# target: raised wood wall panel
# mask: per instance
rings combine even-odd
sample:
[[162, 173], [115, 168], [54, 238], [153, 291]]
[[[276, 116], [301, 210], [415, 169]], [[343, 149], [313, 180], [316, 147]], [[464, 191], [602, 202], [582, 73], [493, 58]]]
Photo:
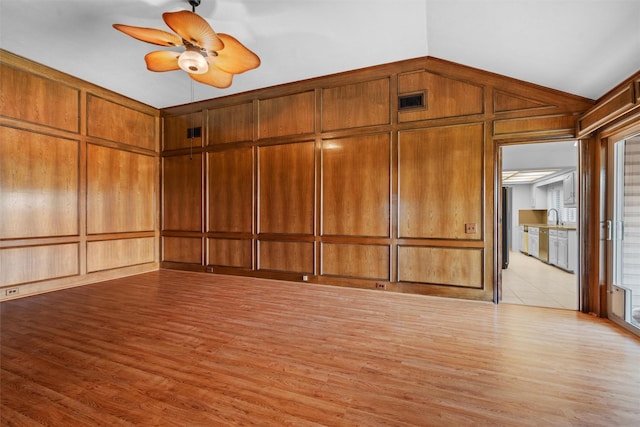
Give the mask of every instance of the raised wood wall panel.
[[0, 286], [9, 286], [76, 275], [80, 274], [78, 243], [69, 243], [41, 246], [32, 246], [0, 249]]
[[[205, 130], [203, 119], [203, 115], [200, 111], [195, 113], [176, 116], [168, 116], [164, 118], [164, 127], [163, 150], [172, 150], [184, 148], [201, 147]], [[195, 128], [201, 128], [201, 137], [190, 137], [189, 130]]]
[[398, 95], [426, 91], [426, 109], [411, 109], [404, 111], [399, 111], [398, 115], [400, 123], [422, 120], [480, 114], [484, 113], [484, 91], [482, 86], [478, 84], [459, 80], [426, 71], [416, 71], [398, 75]]
[[253, 148], [239, 148], [228, 150], [208, 153], [209, 207], [209, 231], [220, 232], [242, 232], [251, 233], [253, 220]]
[[551, 108], [555, 108], [555, 105], [550, 105], [546, 102], [500, 91], [494, 91], [494, 112], [501, 113], [521, 111]]
[[315, 91], [309, 91], [290, 95], [282, 96], [269, 99], [260, 99], [259, 104], [259, 136], [261, 139], [274, 137], [305, 134], [315, 132]]
[[575, 131], [575, 127], [576, 117], [572, 115], [552, 115], [550, 116], [530, 117], [500, 120], [494, 121], [494, 127], [493, 132], [495, 137], [502, 138], [544, 136], [550, 137], [553, 136], [562, 137], [572, 135]]
[[601, 102], [582, 116], [578, 121], [578, 131], [585, 134], [594, 130], [606, 123], [610, 122], [632, 108], [636, 102], [634, 88], [633, 84], [628, 84], [616, 93], [608, 96]]
[[154, 116], [90, 94], [87, 98], [87, 134], [94, 137], [156, 151], [156, 134], [157, 120]]
[[25, 71], [0, 63], [0, 115], [24, 121], [75, 133], [79, 132], [80, 114], [79, 106], [80, 98], [80, 90], [43, 77], [31, 74]]
[[390, 203], [391, 171], [391, 134], [368, 135], [346, 138], [325, 140], [322, 144], [322, 229], [323, 235], [385, 237], [390, 237], [390, 223], [391, 207]]
[[251, 269], [252, 265], [252, 240], [248, 239], [226, 239], [210, 238], [208, 241], [208, 265], [228, 267], [233, 267], [247, 269]]
[[202, 231], [202, 194], [203, 190], [202, 179], [202, 154], [196, 154], [192, 156], [188, 155], [163, 158], [162, 176], [163, 188], [163, 230], [196, 231]]
[[208, 110], [208, 124], [209, 134], [208, 145], [223, 144], [237, 142], [251, 141], [253, 138], [253, 103], [252, 102]]
[[390, 88], [389, 77], [375, 80], [330, 88], [322, 89], [322, 130], [327, 131], [385, 124], [390, 124]]
[[[9, 295], [0, 288], [0, 300], [25, 297], [36, 294], [158, 269], [159, 196], [157, 188], [160, 173], [157, 149], [160, 111], [143, 104], [0, 49], [0, 287], [15, 286], [17, 293]], [[130, 265], [140, 260], [127, 253], [118, 253], [121, 247], [111, 248], [115, 253], [107, 253], [105, 261], [95, 258], [101, 254], [91, 250], [101, 245], [98, 241], [116, 239], [144, 237], [148, 251], [143, 264]]]
[[[163, 117], [205, 112], [206, 142], [197, 152], [204, 152], [206, 163], [200, 197], [165, 206], [165, 217], [205, 217], [204, 231], [168, 232], [164, 235], [207, 238], [206, 265], [176, 265], [167, 261], [166, 267], [205, 271], [208, 264], [213, 271], [299, 281], [306, 274], [309, 282], [375, 288], [379, 281], [391, 281], [386, 290], [488, 300], [493, 299], [499, 254], [495, 247], [498, 235], [496, 211], [496, 145], [517, 140], [544, 141], [573, 137], [578, 116], [594, 103], [586, 99], [430, 57], [398, 62], [165, 109]], [[468, 253], [481, 254], [461, 277], [435, 274], [416, 265], [433, 255], [423, 252], [399, 252], [398, 247], [453, 249], [435, 253], [432, 257], [447, 266], [446, 257], [465, 260]], [[425, 93], [426, 106], [399, 111], [398, 95]], [[191, 191], [189, 178], [184, 179], [179, 190]], [[473, 223], [477, 232], [465, 233], [465, 225]], [[164, 158], [187, 152], [163, 152]], [[408, 256], [401, 267], [398, 253]], [[401, 268], [404, 282], [398, 283]], [[251, 222], [247, 219], [252, 204]]]
[[314, 244], [309, 242], [289, 241], [258, 241], [259, 269], [284, 272], [310, 274], [314, 272]]
[[[578, 135], [581, 139], [579, 153], [582, 169], [581, 186], [586, 190], [580, 200], [580, 207], [586, 214], [579, 217], [581, 253], [578, 272], [581, 285], [581, 311], [603, 317], [608, 316], [611, 305], [609, 290], [611, 275], [609, 261], [605, 262], [608, 257], [609, 243], [602, 240], [603, 221], [612, 216], [613, 204], [609, 198], [613, 196], [613, 191], [609, 191], [613, 186], [613, 172], [607, 163], [613, 159], [609, 156], [613, 151], [613, 146], [618, 142], [632, 137], [640, 132], [640, 69], [635, 74], [611, 90], [600, 99], [598, 103], [581, 116], [578, 121]], [[628, 95], [632, 96], [633, 102], [629, 102]]]
[[134, 265], [153, 262], [155, 258], [155, 238], [151, 237], [138, 238], [98, 241], [92, 241], [87, 243], [87, 271], [93, 272]]
[[87, 151], [87, 234], [94, 234], [145, 231], [153, 231], [155, 226], [155, 195], [156, 159], [153, 157], [96, 145], [88, 144]]
[[322, 243], [321, 249], [322, 253], [321, 257], [322, 261], [321, 274], [328, 275], [359, 278], [377, 280], [390, 281], [390, 247], [385, 245], [346, 244], [338, 243]]
[[315, 187], [315, 151], [313, 142], [302, 142], [296, 143], [259, 147], [259, 165], [258, 169], [259, 191], [258, 203], [259, 207], [259, 233], [269, 233], [313, 235], [314, 231]]
[[[483, 178], [484, 125], [479, 124], [431, 128], [399, 132], [399, 237], [405, 238], [480, 239], [482, 235], [483, 206]], [[468, 223], [477, 224], [477, 233], [466, 235], [464, 226]]]
[[79, 235], [79, 141], [0, 126], [0, 239], [64, 236]]
[[164, 236], [162, 239], [162, 261], [178, 262], [192, 264], [201, 264], [203, 251], [202, 244], [202, 238], [198, 237], [176, 237]]
[[403, 282], [426, 283], [459, 287], [481, 288], [483, 284], [483, 253], [482, 249], [400, 246], [398, 246], [398, 281]]

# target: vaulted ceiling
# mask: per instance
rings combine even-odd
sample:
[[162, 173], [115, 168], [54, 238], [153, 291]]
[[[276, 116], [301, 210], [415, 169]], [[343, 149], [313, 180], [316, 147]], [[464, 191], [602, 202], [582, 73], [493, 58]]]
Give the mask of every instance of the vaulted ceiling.
[[14, 53], [158, 108], [162, 108], [345, 71], [429, 55], [594, 99], [598, 98], [640, 68], [640, 1], [634, 0], [203, 0], [197, 11], [218, 32], [232, 34], [261, 57], [262, 64], [258, 69], [236, 76], [230, 89], [218, 89], [198, 83], [191, 84], [191, 79], [182, 71], [155, 73], [146, 70], [143, 55], [159, 47], [135, 40], [113, 29], [111, 24], [118, 23], [169, 30], [160, 16], [165, 12], [191, 8], [187, 0], [0, 0], [0, 47]]

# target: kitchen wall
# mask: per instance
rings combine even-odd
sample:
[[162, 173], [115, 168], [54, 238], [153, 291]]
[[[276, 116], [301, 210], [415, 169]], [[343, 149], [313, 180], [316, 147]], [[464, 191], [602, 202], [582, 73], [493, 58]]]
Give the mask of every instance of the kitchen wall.
[[[519, 236], [516, 230], [518, 223], [518, 211], [524, 209], [550, 209], [554, 206], [549, 205], [549, 193], [559, 192], [562, 208], [558, 209], [560, 216], [559, 218], [561, 223], [565, 224], [576, 225], [576, 220], [577, 208], [573, 205], [563, 205], [564, 193], [563, 182], [568, 173], [563, 173], [547, 179], [543, 179], [533, 184], [519, 184], [505, 185], [512, 188], [512, 224], [514, 225], [511, 237], [512, 249], [516, 250], [519, 246]], [[550, 213], [546, 223], [555, 223], [555, 213]], [[544, 147], [539, 147], [543, 151]]]
[[[522, 171], [555, 169], [559, 171], [577, 170], [578, 155], [575, 141], [561, 142], [527, 143], [526, 144], [510, 145], [502, 147], [502, 171]], [[518, 209], [547, 209], [553, 207], [548, 205], [548, 193], [558, 189], [563, 193], [563, 183], [566, 173], [557, 173], [531, 184], [502, 184], [512, 188], [512, 220], [515, 228], [518, 224]], [[513, 232], [511, 238], [513, 248], [518, 248], [519, 242], [518, 233]], [[564, 220], [575, 220], [575, 208], [571, 215], [565, 216]], [[548, 220], [553, 221], [554, 217]]]

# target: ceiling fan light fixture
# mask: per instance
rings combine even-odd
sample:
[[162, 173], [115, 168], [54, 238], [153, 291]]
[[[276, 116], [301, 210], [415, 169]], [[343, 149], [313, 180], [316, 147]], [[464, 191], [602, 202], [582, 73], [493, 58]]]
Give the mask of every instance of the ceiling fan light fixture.
[[194, 49], [188, 49], [181, 54], [178, 59], [178, 64], [181, 69], [189, 73], [194, 74], [205, 74], [208, 70], [208, 64], [205, 58], [201, 53]]
[[180, 70], [185, 71], [192, 80], [218, 88], [226, 88], [231, 85], [233, 76], [257, 68], [261, 63], [260, 58], [231, 35], [216, 33], [205, 19], [195, 13], [195, 8], [200, 4], [201, 0], [186, 0], [192, 7], [192, 11], [184, 10], [163, 13], [162, 18], [173, 33], [158, 29], [118, 24], [112, 24], [115, 29], [135, 39], [155, 45], [186, 49], [181, 54], [176, 50], [162, 50], [150, 52], [144, 56], [147, 69], [154, 72], [162, 72]]

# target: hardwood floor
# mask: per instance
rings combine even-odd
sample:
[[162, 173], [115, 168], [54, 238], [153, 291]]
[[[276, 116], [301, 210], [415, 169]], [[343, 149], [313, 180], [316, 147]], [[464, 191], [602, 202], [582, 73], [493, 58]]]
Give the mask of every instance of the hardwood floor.
[[640, 421], [640, 340], [609, 322], [573, 311], [456, 300], [366, 290], [163, 270], [157, 272], [1, 303], [1, 397], [0, 416], [5, 426], [146, 425], [281, 425], [382, 426], [453, 425], [638, 425]]

